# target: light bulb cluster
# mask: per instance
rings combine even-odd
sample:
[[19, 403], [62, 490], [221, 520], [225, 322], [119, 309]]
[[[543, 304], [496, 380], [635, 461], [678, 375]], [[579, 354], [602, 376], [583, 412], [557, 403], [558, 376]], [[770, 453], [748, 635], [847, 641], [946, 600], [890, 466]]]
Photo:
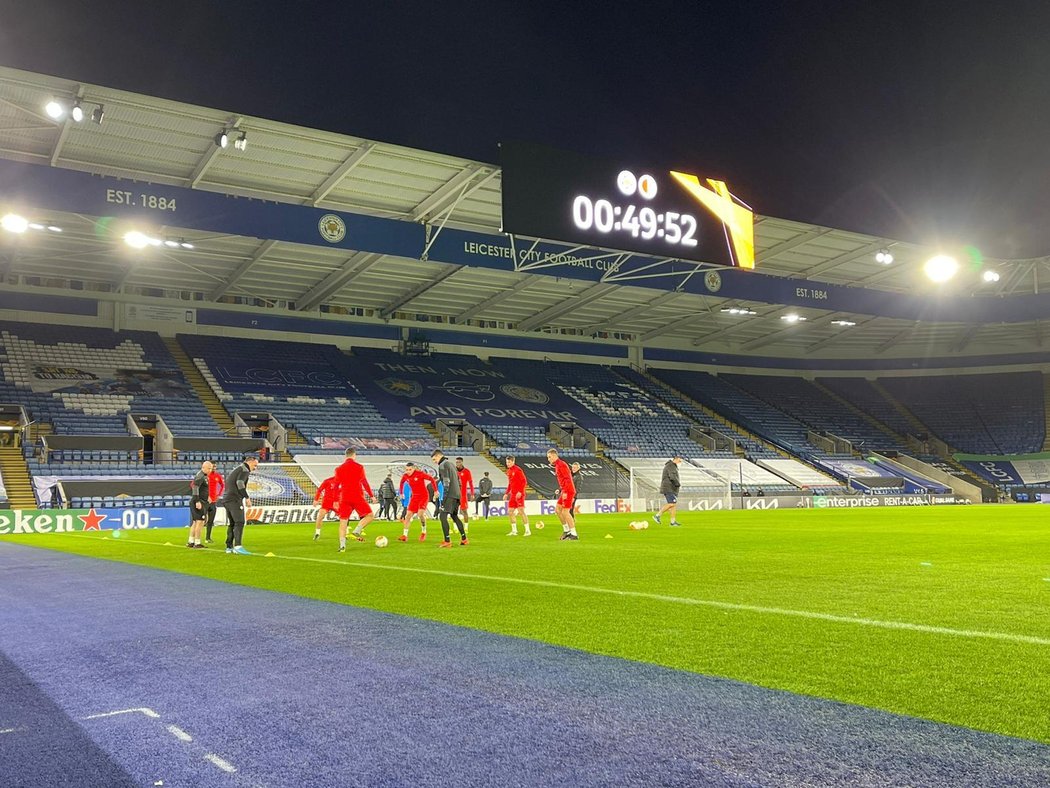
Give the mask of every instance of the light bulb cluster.
[[729, 308], [722, 308], [721, 312], [733, 315], [741, 315], [750, 316], [757, 315], [757, 312], [749, 309], [734, 307]]
[[124, 234], [123, 239], [126, 244], [135, 249], [143, 249], [149, 246], [158, 247], [163, 246], [174, 249], [178, 248], [190, 250], [195, 248], [193, 244], [181, 239], [168, 238], [162, 239], [150, 236], [138, 230], [133, 230]]
[[61, 227], [51, 223], [32, 221], [23, 216], [13, 213], [9, 213], [0, 217], [0, 228], [8, 232], [19, 234], [25, 233], [29, 230], [44, 231], [59, 233], [63, 231]]
[[87, 117], [85, 107], [91, 107], [90, 120], [97, 125], [101, 125], [105, 116], [105, 105], [85, 102], [79, 98], [75, 98], [70, 103], [60, 99], [52, 98], [45, 105], [45, 113], [54, 120], [61, 120], [67, 116], [76, 123], [80, 123]]
[[[228, 147], [232, 130], [228, 128], [224, 127], [212, 138], [217, 148], [224, 149]], [[247, 147], [247, 133], [241, 130], [239, 138], [233, 141], [234, 149], [244, 152]]]

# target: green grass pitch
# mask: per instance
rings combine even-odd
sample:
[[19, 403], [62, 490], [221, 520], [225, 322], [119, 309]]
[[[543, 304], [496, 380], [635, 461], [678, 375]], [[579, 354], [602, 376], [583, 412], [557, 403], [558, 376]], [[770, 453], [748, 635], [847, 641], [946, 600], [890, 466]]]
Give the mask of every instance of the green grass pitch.
[[[1050, 743], [1050, 527], [1043, 507], [976, 506], [842, 511], [713, 512], [683, 514], [681, 530], [654, 526], [635, 533], [626, 528], [633, 515], [593, 515], [580, 517], [580, 543], [561, 543], [555, 517], [529, 539], [506, 537], [506, 521], [473, 522], [470, 547], [438, 550], [435, 523], [426, 543], [394, 541], [400, 526], [378, 522], [368, 528], [369, 540], [337, 555], [336, 527], [326, 524], [321, 542], [312, 542], [312, 525], [247, 527], [245, 545], [255, 556], [226, 556], [220, 544], [225, 528], [209, 551], [187, 551], [182, 530], [124, 532], [118, 540], [103, 534], [8, 536], [4, 540], [211, 578], [323, 600], [423, 618], [707, 674]], [[371, 539], [382, 533], [393, 540], [386, 549], [376, 549]]]

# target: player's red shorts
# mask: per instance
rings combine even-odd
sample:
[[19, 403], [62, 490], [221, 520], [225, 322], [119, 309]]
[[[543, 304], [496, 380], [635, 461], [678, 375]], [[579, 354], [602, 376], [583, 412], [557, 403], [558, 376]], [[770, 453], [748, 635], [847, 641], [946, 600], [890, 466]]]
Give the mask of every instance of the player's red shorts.
[[524, 506], [525, 496], [524, 490], [508, 490], [508, 508], [519, 508]]
[[570, 494], [568, 493], [562, 492], [557, 499], [557, 505], [567, 509], [571, 509], [575, 498], [575, 492]]
[[348, 519], [351, 513], [356, 512], [361, 519], [372, 513], [372, 509], [364, 498], [344, 499], [339, 502], [337, 514], [340, 519]]
[[410, 514], [418, 514], [421, 510], [425, 512], [430, 502], [427, 498], [419, 496], [414, 496], [410, 499], [407, 511]]
[[332, 496], [324, 496], [318, 505], [321, 511], [335, 511], [336, 507], [336, 499]]

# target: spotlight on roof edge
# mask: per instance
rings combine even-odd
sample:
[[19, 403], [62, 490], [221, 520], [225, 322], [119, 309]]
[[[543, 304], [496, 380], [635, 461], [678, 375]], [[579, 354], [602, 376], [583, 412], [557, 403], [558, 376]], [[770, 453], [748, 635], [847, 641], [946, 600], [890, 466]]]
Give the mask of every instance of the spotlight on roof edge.
[[51, 118], [56, 120], [62, 117], [65, 112], [64, 106], [56, 100], [52, 99], [45, 106], [45, 113]]
[[832, 323], [830, 324], [845, 327], [851, 327], [856, 325], [856, 322], [847, 320], [835, 320], [830, 322]]
[[887, 250], [883, 249], [878, 251], [875, 255], [876, 262], [886, 265], [892, 264], [894, 261], [893, 255]]
[[234, 145], [235, 149], [242, 151], [242, 152], [246, 150], [247, 146], [247, 136], [245, 132], [241, 132], [239, 139], [235, 140]]
[[80, 99], [77, 99], [74, 103], [70, 113], [71, 118], [74, 122], [79, 123], [83, 121], [84, 117], [84, 110]]
[[786, 322], [791, 323], [795, 323], [805, 321], [807, 320], [807, 318], [794, 313], [784, 315], [780, 316], [780, 319]]
[[24, 233], [29, 227], [29, 223], [27, 219], [17, 214], [5, 214], [0, 220], [0, 227], [7, 231], [15, 233]]
[[930, 258], [924, 265], [924, 271], [927, 277], [932, 281], [938, 283], [943, 283], [948, 281], [956, 275], [959, 269], [959, 263], [954, 257], [941, 254]]
[[994, 283], [999, 281], [1001, 277], [999, 273], [995, 271], [991, 270], [987, 270], [982, 273], [982, 278], [985, 283]]
[[743, 308], [738, 308], [735, 307], [731, 308], [722, 308], [721, 312], [730, 314], [735, 315], [756, 315], [757, 313], [755, 311]]
[[104, 106], [100, 104], [92, 111], [91, 118], [92, 122], [98, 125], [102, 124], [105, 114]]
[[229, 137], [228, 129], [224, 128], [214, 136], [214, 144], [221, 149], [225, 149], [228, 145]]

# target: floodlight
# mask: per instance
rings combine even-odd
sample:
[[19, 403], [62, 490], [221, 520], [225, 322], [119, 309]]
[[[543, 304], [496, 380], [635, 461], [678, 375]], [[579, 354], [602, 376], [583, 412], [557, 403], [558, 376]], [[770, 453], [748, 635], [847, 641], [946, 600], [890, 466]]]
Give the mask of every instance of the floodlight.
[[848, 320], [835, 320], [830, 322], [831, 324], [843, 327], [851, 327], [856, 325], [856, 322]]
[[958, 261], [953, 257], [941, 254], [930, 258], [924, 265], [924, 270], [928, 278], [935, 282], [940, 283], [946, 282], [955, 276], [958, 271], [959, 267]]
[[23, 233], [28, 229], [29, 225], [28, 220], [21, 216], [16, 214], [5, 214], [0, 220], [0, 227], [7, 231], [15, 233]]
[[80, 99], [77, 99], [74, 103], [70, 113], [72, 121], [79, 123], [82, 122], [84, 118], [84, 111]]
[[780, 319], [789, 323], [795, 323], [807, 320], [806, 318], [795, 313], [789, 313], [780, 317]]
[[883, 249], [878, 251], [875, 256], [876, 262], [886, 265], [892, 264], [894, 260], [893, 255], [887, 250]]
[[991, 270], [987, 270], [982, 273], [982, 278], [985, 283], [994, 283], [1000, 281], [1000, 275], [998, 272]]
[[47, 228], [48, 231], [56, 233], [60, 233], [63, 231], [62, 228], [55, 225], [48, 225]]
[[227, 129], [223, 128], [220, 132], [215, 135], [214, 140], [215, 145], [220, 148], [225, 149], [228, 145], [229, 138]]
[[142, 249], [149, 245], [150, 239], [143, 233], [139, 231], [130, 231], [124, 235], [124, 241], [133, 248], [138, 249]]
[[48, 116], [56, 120], [60, 119], [65, 114], [65, 109], [63, 105], [56, 100], [52, 99], [45, 106], [45, 111]]
[[241, 151], [245, 151], [247, 146], [247, 136], [245, 132], [241, 132], [240, 138], [234, 141], [234, 148]]
[[103, 105], [98, 105], [92, 112], [91, 116], [91, 120], [97, 125], [101, 125], [103, 121], [105, 114], [105, 110]]
[[191, 250], [195, 248], [193, 244], [185, 241], [180, 241], [180, 246], [184, 249]]

